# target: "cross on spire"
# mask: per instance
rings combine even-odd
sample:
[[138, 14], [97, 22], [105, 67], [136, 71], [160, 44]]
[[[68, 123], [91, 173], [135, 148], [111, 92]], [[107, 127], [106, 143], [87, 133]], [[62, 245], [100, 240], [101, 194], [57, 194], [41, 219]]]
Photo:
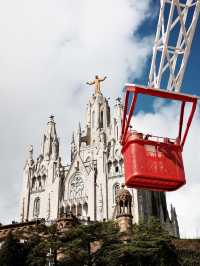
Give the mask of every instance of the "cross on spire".
[[49, 117], [50, 121], [53, 122], [54, 120], [54, 115], [52, 113]]

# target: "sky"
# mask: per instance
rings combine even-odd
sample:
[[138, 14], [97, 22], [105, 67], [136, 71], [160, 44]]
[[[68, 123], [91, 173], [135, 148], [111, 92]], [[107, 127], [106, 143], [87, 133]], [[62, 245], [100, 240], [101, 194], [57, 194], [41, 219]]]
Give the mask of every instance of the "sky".
[[[62, 160], [65, 164], [69, 156], [69, 144], [71, 139], [72, 131], [77, 128], [79, 121], [84, 121], [84, 114], [88, 98], [93, 90], [85, 84], [97, 74], [109, 77], [104, 81], [103, 92], [105, 96], [110, 97], [111, 107], [115, 98], [122, 95], [123, 86], [128, 80], [146, 85], [150, 65], [153, 42], [155, 35], [159, 6], [159, 0], [104, 0], [100, 1], [94, 0], [59, 0], [17, 0], [0, 1], [0, 122], [0, 222], [7, 223], [19, 219], [19, 199], [22, 182], [23, 167], [27, 157], [27, 148], [31, 143], [34, 147], [34, 157], [39, 156], [42, 137], [49, 115], [54, 114], [61, 147]], [[173, 204], [177, 210], [182, 236], [187, 237], [193, 237], [200, 236], [199, 220], [200, 216], [200, 211], [196, 208], [200, 191], [200, 181], [198, 181], [198, 167], [200, 159], [199, 146], [200, 125], [199, 116], [197, 111], [184, 151], [184, 159], [189, 183], [179, 191], [167, 194], [168, 202]], [[174, 131], [173, 117], [176, 112], [176, 106], [156, 103], [151, 110], [151, 114], [147, 114], [147, 108], [137, 116], [138, 123], [143, 129], [153, 130], [152, 126], [164, 129], [169, 128]], [[200, 67], [199, 45], [200, 41], [200, 24], [197, 29], [193, 43], [191, 53], [182, 88], [186, 92], [198, 94], [198, 74]], [[149, 123], [149, 115], [154, 122]], [[168, 124], [164, 123], [168, 118]]]

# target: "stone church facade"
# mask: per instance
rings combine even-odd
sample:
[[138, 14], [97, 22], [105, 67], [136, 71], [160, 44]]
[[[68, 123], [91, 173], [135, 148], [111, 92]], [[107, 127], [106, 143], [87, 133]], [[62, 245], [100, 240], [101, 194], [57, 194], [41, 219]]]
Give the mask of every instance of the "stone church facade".
[[[106, 220], [115, 219], [116, 215], [116, 198], [117, 192], [124, 181], [123, 159], [121, 153], [120, 137], [123, 107], [120, 98], [116, 99], [112, 114], [111, 113], [108, 100], [100, 91], [96, 91], [90, 98], [86, 110], [86, 119], [84, 127], [79, 126], [77, 130], [72, 134], [71, 149], [71, 162], [67, 165], [63, 165], [59, 152], [59, 139], [56, 130], [56, 124], [52, 115], [47, 124], [47, 129], [42, 139], [41, 153], [35, 161], [33, 158], [33, 148], [30, 146], [28, 158], [24, 166], [23, 179], [23, 186], [21, 194], [20, 210], [21, 222], [30, 221], [35, 219], [44, 218], [48, 221], [56, 220], [64, 213], [71, 212], [82, 220], [101, 221]], [[179, 236], [178, 224], [175, 209], [171, 207], [171, 219], [168, 213], [165, 193], [134, 189], [129, 189], [132, 197], [132, 207], [133, 223], [137, 223], [140, 221], [147, 221], [150, 216], [156, 216], [172, 235]]]

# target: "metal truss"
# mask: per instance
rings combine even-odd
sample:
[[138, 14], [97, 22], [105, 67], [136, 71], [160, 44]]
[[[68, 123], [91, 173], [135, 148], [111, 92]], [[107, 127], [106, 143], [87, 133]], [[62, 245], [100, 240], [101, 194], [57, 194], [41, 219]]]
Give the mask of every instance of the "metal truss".
[[180, 91], [183, 78], [184, 74], [186, 68], [195, 31], [199, 15], [200, 9], [200, 0], [160, 0], [161, 5], [154, 46], [150, 72], [149, 77], [149, 86], [155, 88], [160, 88], [161, 86], [166, 89], [172, 91]]

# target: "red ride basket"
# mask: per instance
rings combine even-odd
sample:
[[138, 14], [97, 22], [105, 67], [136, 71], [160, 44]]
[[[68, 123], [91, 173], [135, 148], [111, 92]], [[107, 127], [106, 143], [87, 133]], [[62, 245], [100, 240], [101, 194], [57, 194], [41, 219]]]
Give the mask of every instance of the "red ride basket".
[[[182, 154], [183, 147], [193, 118], [197, 103], [197, 97], [183, 94], [156, 89], [147, 88], [131, 84], [125, 86], [126, 91], [124, 109], [121, 138], [122, 150], [124, 161], [125, 183], [127, 187], [149, 189], [159, 191], [172, 191], [177, 189], [186, 183]], [[179, 129], [177, 138], [173, 140], [166, 137], [155, 137], [134, 131], [130, 130], [130, 123], [136, 104], [138, 94], [142, 94], [181, 102], [180, 118], [179, 123]], [[184, 133], [182, 135], [183, 122], [185, 106], [187, 102], [192, 104], [192, 106], [188, 119]], [[131, 95], [133, 96], [131, 100]]]

